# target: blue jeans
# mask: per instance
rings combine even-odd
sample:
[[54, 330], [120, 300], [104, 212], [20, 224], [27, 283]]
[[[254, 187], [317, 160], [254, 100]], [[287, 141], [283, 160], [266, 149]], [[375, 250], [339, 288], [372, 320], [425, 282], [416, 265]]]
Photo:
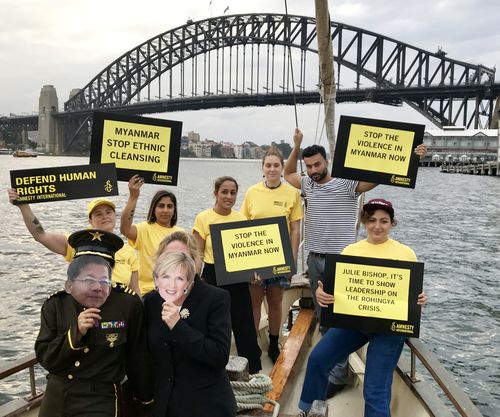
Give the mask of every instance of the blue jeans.
[[308, 360], [307, 368], [299, 404], [299, 408], [308, 412], [314, 400], [325, 400], [329, 371], [338, 362], [368, 342], [368, 348], [366, 362], [363, 393], [365, 401], [365, 408], [364, 417], [390, 417], [390, 409], [392, 378], [405, 341], [404, 337], [389, 335], [384, 335], [337, 328], [330, 328], [312, 351]]
[[[313, 253], [309, 253], [307, 260], [309, 281], [313, 299], [315, 311], [318, 320], [320, 319], [321, 309], [317, 302], [315, 293], [318, 286], [318, 280], [324, 281], [326, 279], [325, 272], [325, 260], [324, 256], [318, 256]], [[348, 377], [348, 366], [347, 355], [343, 360], [339, 361], [331, 370], [328, 380], [331, 383], [337, 385], [343, 385], [347, 383]], [[323, 336], [329, 328], [320, 326], [320, 331]]]

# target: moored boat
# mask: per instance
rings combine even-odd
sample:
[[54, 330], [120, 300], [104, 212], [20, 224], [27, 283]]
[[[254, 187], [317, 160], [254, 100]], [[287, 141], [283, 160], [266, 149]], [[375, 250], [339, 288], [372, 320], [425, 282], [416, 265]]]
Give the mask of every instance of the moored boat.
[[37, 157], [39, 154], [33, 151], [27, 150], [21, 150], [17, 149], [19, 150], [14, 151], [12, 155], [15, 157]]

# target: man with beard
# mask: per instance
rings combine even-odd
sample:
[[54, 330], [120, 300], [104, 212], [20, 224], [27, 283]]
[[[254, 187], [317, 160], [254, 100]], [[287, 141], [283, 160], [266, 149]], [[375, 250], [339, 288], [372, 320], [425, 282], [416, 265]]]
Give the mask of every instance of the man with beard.
[[[321, 308], [316, 301], [316, 291], [319, 280], [324, 281], [325, 277], [325, 254], [339, 254], [346, 246], [355, 242], [356, 238], [356, 226], [358, 207], [358, 198], [361, 194], [374, 188], [378, 184], [332, 177], [329, 172], [325, 148], [319, 145], [313, 145], [305, 148], [301, 154], [306, 166], [307, 176], [300, 176], [297, 172], [297, 160], [299, 156], [303, 135], [300, 129], [296, 128], [294, 134], [294, 147], [284, 167], [284, 175], [287, 182], [300, 190], [306, 201], [306, 207], [304, 219], [304, 249], [309, 252], [307, 260], [308, 273], [316, 314], [319, 320]], [[347, 358], [339, 364], [330, 372], [327, 398], [331, 398], [337, 392], [344, 388], [347, 380]], [[415, 149], [415, 153], [421, 157], [426, 155], [426, 146], [422, 144]], [[323, 333], [328, 329], [319, 329]]]

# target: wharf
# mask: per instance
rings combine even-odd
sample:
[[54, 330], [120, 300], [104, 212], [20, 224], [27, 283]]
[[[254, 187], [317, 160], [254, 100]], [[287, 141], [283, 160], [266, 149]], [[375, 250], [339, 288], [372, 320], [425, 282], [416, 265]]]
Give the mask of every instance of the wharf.
[[457, 173], [477, 175], [481, 175], [500, 176], [500, 161], [489, 161], [491, 162], [479, 163], [456, 163], [452, 164], [442, 163], [440, 172], [444, 173]]

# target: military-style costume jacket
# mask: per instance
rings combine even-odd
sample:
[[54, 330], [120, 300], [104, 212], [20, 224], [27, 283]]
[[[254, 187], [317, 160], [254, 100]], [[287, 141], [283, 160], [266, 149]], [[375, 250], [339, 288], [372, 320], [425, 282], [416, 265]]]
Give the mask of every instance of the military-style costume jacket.
[[36, 356], [41, 365], [49, 371], [47, 387], [39, 417], [73, 416], [117, 416], [119, 385], [126, 373], [136, 397], [145, 403], [152, 399], [151, 382], [142, 301], [127, 286], [113, 283], [113, 287], [105, 303], [100, 307], [102, 320], [89, 330], [84, 337], [79, 336], [77, 328], [77, 317], [85, 309], [72, 296], [64, 291], [52, 295], [42, 306], [40, 331], [35, 344]]

